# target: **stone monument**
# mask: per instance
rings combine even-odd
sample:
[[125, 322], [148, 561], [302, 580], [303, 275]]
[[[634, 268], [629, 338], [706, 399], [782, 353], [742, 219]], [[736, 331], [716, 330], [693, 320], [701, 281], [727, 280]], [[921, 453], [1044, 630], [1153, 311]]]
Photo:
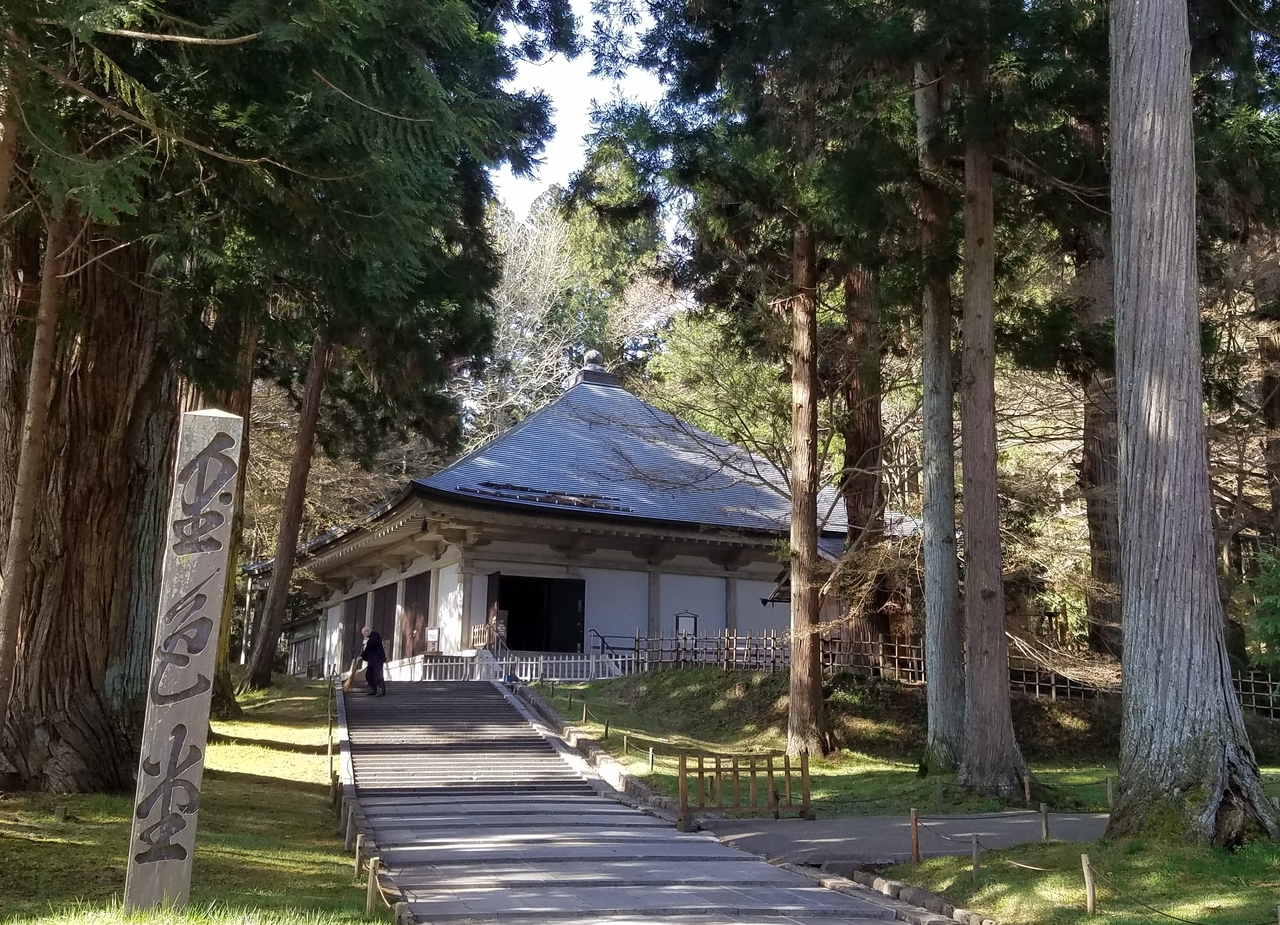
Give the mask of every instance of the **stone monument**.
[[225, 412], [206, 410], [182, 415], [173, 488], [165, 529], [161, 588], [135, 800], [124, 899], [126, 913], [159, 906], [182, 906], [188, 899], [220, 622], [228, 562], [229, 542], [235, 503], [243, 419]]

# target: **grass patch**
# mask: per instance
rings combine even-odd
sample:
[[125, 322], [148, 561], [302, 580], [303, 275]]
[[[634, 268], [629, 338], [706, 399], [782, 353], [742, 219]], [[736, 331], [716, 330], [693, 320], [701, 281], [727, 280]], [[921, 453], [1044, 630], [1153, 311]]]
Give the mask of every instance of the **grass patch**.
[[[584, 684], [554, 685], [554, 706], [570, 721], [581, 725], [583, 701], [590, 710], [584, 728], [637, 777], [662, 794], [676, 796], [679, 751], [741, 753], [784, 749], [788, 678], [786, 674], [702, 668], [653, 672]], [[926, 721], [923, 690], [847, 672], [827, 682], [827, 712], [842, 748], [831, 756], [811, 760], [812, 798], [819, 815], [904, 815], [914, 806], [923, 812], [966, 813], [1025, 807], [1024, 800], [1009, 802], [978, 796], [955, 786], [951, 775], [921, 776], [919, 768]], [[1106, 777], [1113, 776], [1121, 721], [1114, 701], [1056, 702], [1016, 698], [1013, 703], [1015, 726], [1021, 746], [1033, 769], [1032, 805], [1044, 802], [1057, 811], [1106, 811]], [[1252, 732], [1261, 760], [1277, 759], [1276, 734], [1269, 725]], [[1280, 769], [1270, 769], [1268, 791], [1280, 795]], [[610, 720], [610, 738], [602, 742], [604, 719]], [[649, 772], [648, 748], [655, 751], [654, 770]], [[553, 692], [546, 684], [537, 686], [545, 697]]]
[[[246, 716], [241, 722], [212, 724], [216, 732], [237, 738], [237, 744], [210, 744], [207, 754], [190, 904], [183, 913], [166, 912], [127, 921], [253, 925], [351, 922], [363, 919], [364, 889], [353, 885], [351, 865], [335, 832], [335, 817], [329, 803], [327, 757], [285, 750], [286, 745], [324, 745], [326, 733], [326, 693], [323, 682], [300, 682], [282, 678], [280, 685], [245, 698]], [[124, 885], [131, 799], [124, 796], [9, 793], [0, 795], [0, 923], [74, 923], [110, 925], [127, 920], [118, 906]], [[66, 822], [55, 822], [54, 811], [59, 805], [67, 810]], [[248, 739], [269, 745], [241, 744]]]
[[[1081, 854], [1086, 851], [1097, 873], [1097, 910], [1111, 925], [1148, 925], [1163, 918], [1150, 908], [1207, 925], [1239, 925], [1274, 921], [1280, 881], [1280, 844], [1258, 843], [1236, 851], [1168, 846], [1149, 846], [1140, 841], [1104, 842], [1087, 846], [1057, 843], [1034, 844], [984, 854], [979, 882], [974, 883], [969, 859], [958, 857], [929, 859], [918, 865], [897, 865], [886, 869], [885, 875], [945, 895], [954, 906], [979, 910], [1007, 925], [1081, 925], [1099, 920], [1086, 916]], [[1013, 866], [1011, 860], [1049, 870], [1043, 873]]]

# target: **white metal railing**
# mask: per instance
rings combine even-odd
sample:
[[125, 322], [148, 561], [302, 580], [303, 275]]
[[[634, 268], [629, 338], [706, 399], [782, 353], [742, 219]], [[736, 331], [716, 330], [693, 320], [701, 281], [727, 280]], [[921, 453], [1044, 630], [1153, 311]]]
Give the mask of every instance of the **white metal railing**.
[[395, 680], [450, 681], [503, 680], [510, 676], [526, 681], [588, 681], [620, 677], [635, 670], [635, 658], [619, 657], [594, 653], [555, 653], [509, 652], [498, 658], [486, 650], [481, 650], [474, 655], [426, 656], [404, 661], [417, 663], [395, 667], [396, 674], [387, 676]]

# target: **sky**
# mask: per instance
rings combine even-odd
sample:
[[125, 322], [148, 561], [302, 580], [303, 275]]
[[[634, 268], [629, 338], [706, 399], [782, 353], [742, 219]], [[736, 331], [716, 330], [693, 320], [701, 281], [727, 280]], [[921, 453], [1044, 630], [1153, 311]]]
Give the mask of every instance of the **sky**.
[[[587, 50], [572, 62], [557, 55], [538, 64], [520, 61], [513, 87], [520, 89], [545, 91], [551, 100], [553, 108], [552, 120], [556, 133], [547, 144], [542, 157], [542, 164], [531, 178], [517, 178], [505, 167], [493, 177], [499, 196], [516, 215], [525, 217], [534, 200], [551, 184], [565, 185], [584, 162], [584, 136], [591, 131], [591, 111], [593, 100], [604, 103], [618, 95], [642, 102], [655, 102], [662, 92], [658, 80], [648, 72], [634, 71], [629, 73], [621, 83], [591, 75], [592, 57]], [[573, 0], [573, 8], [584, 34], [589, 35], [593, 19], [590, 0]]]

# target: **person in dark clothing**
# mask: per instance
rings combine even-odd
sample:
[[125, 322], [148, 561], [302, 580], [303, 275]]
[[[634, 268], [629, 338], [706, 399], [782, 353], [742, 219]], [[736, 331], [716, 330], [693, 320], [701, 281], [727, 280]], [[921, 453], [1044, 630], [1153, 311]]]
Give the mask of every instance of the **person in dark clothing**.
[[364, 641], [361, 657], [366, 663], [366, 679], [370, 689], [367, 693], [371, 696], [385, 696], [386, 689], [383, 673], [386, 656], [380, 634], [366, 625], [362, 630]]

